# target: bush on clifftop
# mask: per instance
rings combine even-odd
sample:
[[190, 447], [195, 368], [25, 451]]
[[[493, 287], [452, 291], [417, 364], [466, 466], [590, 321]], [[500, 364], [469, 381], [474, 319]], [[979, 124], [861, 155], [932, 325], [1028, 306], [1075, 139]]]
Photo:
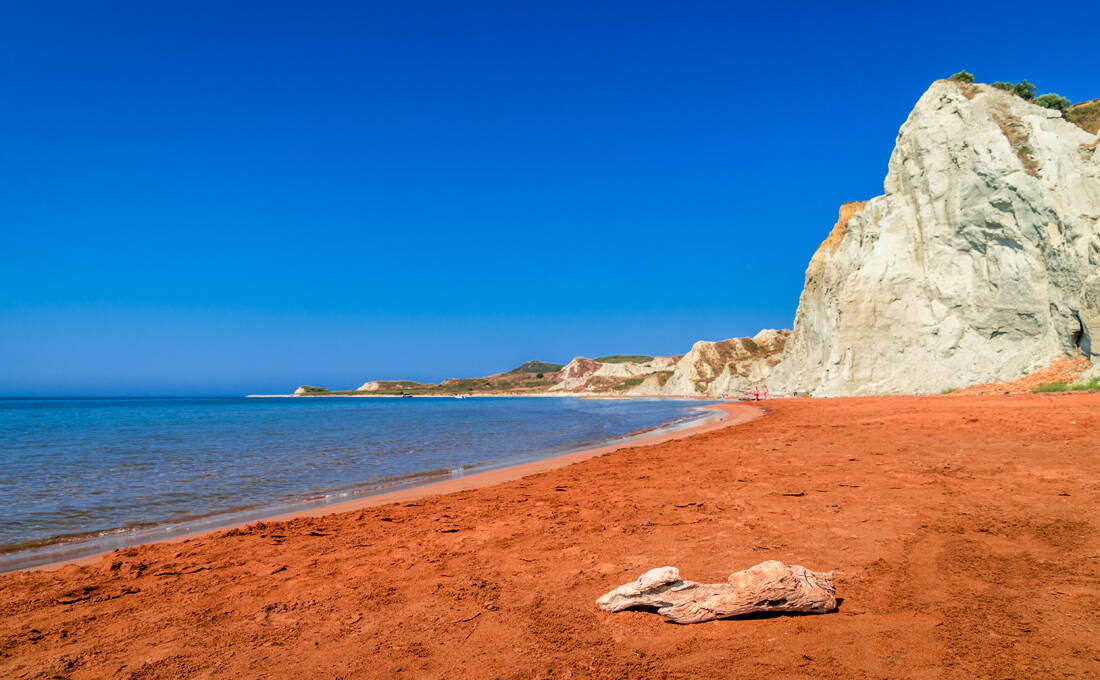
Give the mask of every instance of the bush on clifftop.
[[[1071, 105], [1071, 101], [1055, 93], [1048, 93], [1035, 97], [1036, 87], [1025, 79], [1017, 83], [1006, 81], [994, 81], [991, 86], [1017, 95], [1026, 100], [1032, 101], [1040, 106], [1065, 112]], [[965, 71], [961, 71], [950, 77], [950, 80], [959, 82], [974, 83], [973, 76]]]
[[1034, 99], [1034, 103], [1042, 107], [1059, 110], [1064, 112], [1071, 104], [1070, 100], [1055, 93], [1048, 93], [1039, 96]]
[[1013, 90], [1014, 94], [1019, 96], [1026, 100], [1031, 100], [1034, 98], [1036, 90], [1036, 86], [1030, 83], [1025, 79], [1014, 85]]
[[1025, 79], [1018, 83], [1012, 83], [1008, 81], [998, 81], [991, 84], [994, 87], [1006, 91], [1011, 92], [1027, 100], [1031, 100], [1035, 97], [1036, 86], [1030, 83]]

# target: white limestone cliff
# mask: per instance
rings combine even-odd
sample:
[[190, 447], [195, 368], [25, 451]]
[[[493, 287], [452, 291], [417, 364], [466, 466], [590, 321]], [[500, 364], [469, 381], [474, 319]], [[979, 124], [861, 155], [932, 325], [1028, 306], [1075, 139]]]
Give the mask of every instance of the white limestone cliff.
[[767, 383], [774, 368], [779, 361], [790, 330], [763, 330], [752, 338], [738, 338], [717, 342], [699, 341], [677, 362], [674, 373], [668, 379], [659, 393], [667, 395], [720, 395], [724, 393], [734, 395]]
[[658, 356], [646, 361], [630, 362], [602, 362], [582, 357], [576, 357], [560, 371], [561, 381], [552, 387], [550, 391], [599, 391], [603, 388], [611, 387], [625, 379], [653, 376], [660, 372], [673, 370], [679, 357], [673, 356]]
[[921, 97], [899, 133], [884, 186], [885, 193], [864, 204], [847, 204], [836, 226], [809, 264], [793, 332], [771, 381], [783, 391], [828, 395], [928, 393], [975, 383], [1011, 380], [1064, 356], [1087, 355], [1096, 363], [1100, 333], [1100, 156], [1097, 136], [1066, 121], [1058, 111], [1046, 109], [990, 86], [938, 81]]
[[645, 361], [629, 362], [602, 362], [582, 357], [575, 358], [560, 371], [559, 380], [550, 391], [570, 393], [608, 393], [632, 396], [719, 396], [726, 392], [731, 396], [767, 384], [772, 370], [778, 362], [790, 330], [763, 330], [752, 338], [735, 338], [716, 342], [698, 341], [687, 354], [680, 356], [659, 356]]

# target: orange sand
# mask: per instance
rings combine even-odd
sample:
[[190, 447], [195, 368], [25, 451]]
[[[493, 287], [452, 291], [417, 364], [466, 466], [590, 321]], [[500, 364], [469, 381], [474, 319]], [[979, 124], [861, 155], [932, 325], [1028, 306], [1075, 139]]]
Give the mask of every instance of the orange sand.
[[[0, 576], [0, 677], [612, 678], [799, 677], [857, 678], [1100, 677], [1100, 528], [1098, 524], [1100, 393], [1017, 396], [777, 400], [763, 418], [681, 439], [617, 451], [496, 485], [322, 516], [256, 524], [181, 542], [119, 550], [96, 564]], [[682, 627], [645, 612], [602, 613], [594, 598], [654, 566], [676, 565], [688, 579], [714, 580], [769, 558], [834, 572], [841, 608], [828, 615], [752, 617]]]
[[951, 396], [970, 396], [1000, 394], [1011, 394], [1030, 393], [1032, 389], [1039, 386], [1057, 382], [1074, 383], [1091, 364], [1089, 357], [1077, 356], [1056, 361], [1047, 367], [1030, 374], [1018, 380], [1005, 383], [985, 383], [969, 386], [952, 392]]

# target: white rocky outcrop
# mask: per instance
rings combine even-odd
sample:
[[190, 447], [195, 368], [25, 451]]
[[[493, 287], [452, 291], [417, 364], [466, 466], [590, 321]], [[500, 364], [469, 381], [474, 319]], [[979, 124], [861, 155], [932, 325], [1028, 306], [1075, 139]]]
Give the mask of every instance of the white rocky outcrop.
[[576, 357], [560, 371], [561, 380], [550, 389], [553, 391], [598, 391], [602, 387], [611, 386], [624, 379], [649, 376], [659, 372], [673, 370], [679, 357], [671, 356], [658, 356], [646, 361], [632, 362], [603, 362], [582, 357]]
[[569, 392], [582, 389], [589, 380], [603, 364], [594, 360], [583, 357], [574, 357], [559, 373], [561, 381], [551, 387], [551, 391], [565, 391]]
[[574, 393], [595, 392], [642, 396], [674, 395], [679, 396], [717, 396], [724, 393], [735, 394], [767, 383], [772, 370], [778, 362], [790, 330], [763, 330], [752, 338], [735, 338], [718, 342], [702, 341], [696, 343], [688, 353], [682, 356], [659, 356], [645, 361], [631, 362], [602, 362], [582, 357], [575, 358], [559, 372], [559, 381], [550, 390], [559, 392]]
[[828, 395], [928, 393], [975, 383], [1011, 380], [1062, 357], [1084, 354], [1095, 359], [1100, 335], [1100, 155], [1097, 137], [1064, 120], [1060, 114], [989, 86], [938, 81], [920, 99], [899, 133], [882, 194], [863, 205], [851, 204], [809, 264], [793, 332], [772, 382], [785, 391]]
[[600, 368], [592, 375], [613, 378], [626, 378], [646, 375], [660, 371], [674, 370], [679, 357], [675, 356], [660, 356], [644, 362], [625, 362], [601, 363]]
[[719, 395], [723, 393], [735, 394], [767, 383], [774, 368], [779, 361], [790, 331], [766, 329], [751, 338], [736, 338], [717, 342], [699, 341], [679, 361], [672, 376], [668, 379], [660, 393], [668, 395]]

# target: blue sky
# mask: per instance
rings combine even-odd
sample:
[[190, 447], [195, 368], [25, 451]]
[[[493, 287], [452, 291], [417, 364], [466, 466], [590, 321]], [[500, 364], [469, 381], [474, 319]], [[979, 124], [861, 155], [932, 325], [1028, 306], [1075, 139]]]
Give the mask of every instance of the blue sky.
[[833, 225], [838, 204], [879, 194], [897, 129], [928, 83], [966, 67], [982, 81], [1025, 79], [1077, 101], [1100, 96], [1100, 52], [1078, 27], [1097, 26], [1100, 10], [1087, 4], [1047, 11], [1033, 3], [813, 4], [501, 2], [189, 3], [6, 3], [0, 23], [0, 63], [4, 76], [0, 189], [0, 395], [223, 394], [288, 390], [303, 382], [348, 388], [370, 378], [438, 379], [495, 372], [533, 358], [564, 362], [576, 355], [683, 353], [697, 339], [720, 339], [792, 324], [808, 258]]

